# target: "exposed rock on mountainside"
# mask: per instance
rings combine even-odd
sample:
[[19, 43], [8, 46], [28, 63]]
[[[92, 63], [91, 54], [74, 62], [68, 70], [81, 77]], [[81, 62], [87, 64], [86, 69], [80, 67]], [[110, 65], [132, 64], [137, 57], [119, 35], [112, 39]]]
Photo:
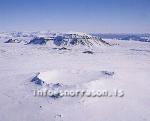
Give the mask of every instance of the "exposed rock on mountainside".
[[45, 45], [47, 41], [45, 38], [41, 37], [39, 38], [37, 37], [33, 39], [27, 44], [34, 44]]
[[20, 43], [21, 41], [22, 40], [14, 39], [10, 39], [4, 43]]

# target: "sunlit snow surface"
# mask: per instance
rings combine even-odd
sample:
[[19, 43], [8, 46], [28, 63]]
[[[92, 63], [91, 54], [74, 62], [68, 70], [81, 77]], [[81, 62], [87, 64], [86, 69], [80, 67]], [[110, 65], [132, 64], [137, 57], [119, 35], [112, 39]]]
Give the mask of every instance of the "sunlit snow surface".
[[[39, 46], [25, 45], [21, 43], [3, 43], [7, 40], [0, 39], [0, 44], [0, 107], [0, 121], [149, 121], [150, 119], [150, 55], [150, 43], [130, 41], [110, 41], [110, 43], [117, 43], [120, 45], [108, 46], [101, 46], [98, 48], [92, 50], [94, 54], [81, 53], [86, 50], [76, 48], [69, 50], [56, 50], [46, 45], [44, 46]], [[33, 89], [40, 89], [42, 86], [36, 84], [31, 82], [36, 73], [40, 73], [39, 77], [47, 83], [61, 83], [64, 85], [73, 85], [73, 89], [77, 87], [88, 89], [107, 89], [105, 90], [121, 89], [125, 91], [125, 96], [121, 98], [109, 97], [94, 98], [82, 97], [73, 97], [68, 98], [66, 97], [54, 99], [50, 97], [33, 97]], [[114, 72], [115, 75], [109, 76], [104, 72]]]

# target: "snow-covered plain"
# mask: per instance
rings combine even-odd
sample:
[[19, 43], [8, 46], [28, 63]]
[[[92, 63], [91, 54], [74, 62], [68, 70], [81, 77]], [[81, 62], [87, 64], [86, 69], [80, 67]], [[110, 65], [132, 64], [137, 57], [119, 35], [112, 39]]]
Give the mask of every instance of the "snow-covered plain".
[[[2, 38], [0, 40], [0, 112], [0, 121], [150, 121], [150, 50], [150, 43], [131, 41], [124, 41], [110, 40], [111, 44], [115, 43], [117, 45], [111, 46], [99, 46], [98, 48], [91, 50], [95, 53], [93, 54], [82, 53], [85, 49], [72, 48], [69, 50], [58, 50], [46, 45], [25, 45], [22, 43], [3, 43], [7, 40]], [[64, 97], [55, 99], [50, 97], [37, 97], [33, 96], [33, 90], [41, 88], [41, 86], [31, 82], [37, 72], [43, 73], [39, 76], [48, 81], [46, 82], [52, 81], [68, 85], [74, 85], [73, 88], [77, 86], [83, 88], [96, 90], [101, 89], [109, 90], [118, 89], [124, 90], [124, 97], [99, 97], [95, 98], [89, 97]], [[113, 77], [106, 77], [100, 72], [114, 72]], [[50, 74], [45, 72], [51, 72]]]

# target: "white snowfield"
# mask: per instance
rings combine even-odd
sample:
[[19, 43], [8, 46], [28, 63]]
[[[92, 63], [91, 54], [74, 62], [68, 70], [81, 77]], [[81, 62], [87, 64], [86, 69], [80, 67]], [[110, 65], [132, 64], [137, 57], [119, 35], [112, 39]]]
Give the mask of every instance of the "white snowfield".
[[[119, 45], [109, 46], [101, 46], [92, 49], [93, 54], [83, 53], [83, 52], [89, 50], [82, 48], [71, 48], [63, 50], [55, 49], [47, 45], [25, 45], [22, 43], [3, 43], [8, 39], [1, 38], [0, 41], [0, 121], [150, 121], [150, 43], [131, 41], [123, 41], [109, 40], [110, 44], [116, 43]], [[33, 90], [45, 88], [45, 85], [40, 85], [35, 83], [31, 81], [36, 75], [38, 72], [37, 78], [42, 80], [45, 84], [61, 84], [64, 89], [72, 89], [103, 90], [112, 90], [116, 89], [123, 90], [125, 95], [122, 97], [60, 97], [56, 98], [50, 97], [33, 96]]]

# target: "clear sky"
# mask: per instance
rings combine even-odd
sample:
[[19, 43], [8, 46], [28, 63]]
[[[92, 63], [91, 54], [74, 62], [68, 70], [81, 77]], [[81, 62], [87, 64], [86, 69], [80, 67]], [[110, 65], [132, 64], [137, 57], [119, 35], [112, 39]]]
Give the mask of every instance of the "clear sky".
[[89, 32], [112, 33], [150, 33], [150, 0], [0, 0], [0, 31], [35, 31], [42, 30], [63, 31], [77, 31]]

